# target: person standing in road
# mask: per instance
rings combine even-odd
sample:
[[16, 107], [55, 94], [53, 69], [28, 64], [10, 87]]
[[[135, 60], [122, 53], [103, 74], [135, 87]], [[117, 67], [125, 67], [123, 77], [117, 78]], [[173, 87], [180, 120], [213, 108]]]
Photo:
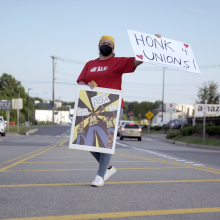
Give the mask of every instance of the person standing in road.
[[[121, 90], [122, 78], [123, 73], [130, 73], [135, 71], [136, 67], [144, 62], [138, 61], [133, 57], [115, 57], [114, 51], [115, 47], [115, 42], [113, 37], [109, 36], [102, 36], [99, 41], [98, 48], [100, 52], [99, 58], [87, 62], [77, 80], [78, 85], [89, 85], [92, 89], [95, 87], [92, 81], [95, 81], [99, 87], [107, 88], [112, 89]], [[93, 186], [104, 186], [104, 182], [117, 171], [112, 165], [111, 167], [110, 163], [112, 155], [111, 154], [92, 152], [91, 153], [99, 163], [99, 168], [97, 174], [95, 178], [91, 184]], [[123, 114], [124, 103], [123, 98], [121, 104], [120, 119]], [[156, 37], [161, 38], [161, 36], [156, 33]]]

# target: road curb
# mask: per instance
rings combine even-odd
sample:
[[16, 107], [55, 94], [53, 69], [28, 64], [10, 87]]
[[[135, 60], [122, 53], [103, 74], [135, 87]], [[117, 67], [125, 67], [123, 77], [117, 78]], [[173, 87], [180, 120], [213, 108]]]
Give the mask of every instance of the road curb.
[[182, 146], [186, 146], [189, 147], [202, 149], [215, 150], [220, 150], [220, 147], [212, 146], [202, 145], [190, 144], [182, 142], [172, 140], [168, 139], [160, 139], [160, 141], [165, 142], [172, 144], [176, 144], [178, 147], [178, 145]]
[[38, 128], [34, 128], [36, 129], [32, 129], [26, 132], [25, 131], [25, 135], [27, 135], [27, 136], [31, 134], [36, 133], [38, 130]]

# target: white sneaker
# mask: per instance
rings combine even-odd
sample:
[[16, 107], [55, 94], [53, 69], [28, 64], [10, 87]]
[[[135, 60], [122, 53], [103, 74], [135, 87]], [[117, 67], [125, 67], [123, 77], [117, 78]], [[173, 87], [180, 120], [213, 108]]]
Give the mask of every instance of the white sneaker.
[[118, 171], [112, 166], [111, 169], [107, 169], [106, 172], [105, 176], [104, 177], [104, 181], [105, 181], [115, 173]]
[[91, 186], [96, 186], [96, 187], [100, 186], [104, 186], [104, 181], [102, 177], [98, 175], [97, 175], [91, 184]]

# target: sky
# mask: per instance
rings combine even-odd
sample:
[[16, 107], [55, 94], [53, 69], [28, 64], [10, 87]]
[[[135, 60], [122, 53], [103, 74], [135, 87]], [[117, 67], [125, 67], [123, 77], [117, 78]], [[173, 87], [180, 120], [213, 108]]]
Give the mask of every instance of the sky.
[[[77, 85], [76, 81], [86, 62], [98, 58], [98, 42], [102, 35], [109, 35], [115, 38], [115, 51], [116, 57], [133, 57], [134, 55], [127, 32], [128, 29], [150, 34], [159, 34], [166, 38], [189, 43], [192, 49], [201, 73], [197, 74], [166, 68], [165, 75], [164, 103], [188, 104], [193, 105], [197, 97], [198, 87], [209, 81], [214, 81], [220, 83], [220, 30], [219, 26], [220, 16], [220, 0], [187, 0], [183, 1], [171, 0], [164, 1], [160, 0], [155, 1], [143, 0], [113, 0], [109, 1], [89, 0], [0, 0], [0, 28], [1, 32], [0, 39], [0, 75], [7, 73], [19, 80], [22, 84], [32, 97], [39, 97], [45, 100], [52, 100], [52, 56], [59, 57], [55, 61], [55, 99], [71, 102], [75, 100], [75, 96]], [[151, 101], [162, 100], [163, 70], [160, 66], [144, 63], [138, 67], [134, 73], [123, 74], [122, 86], [124, 101]]]

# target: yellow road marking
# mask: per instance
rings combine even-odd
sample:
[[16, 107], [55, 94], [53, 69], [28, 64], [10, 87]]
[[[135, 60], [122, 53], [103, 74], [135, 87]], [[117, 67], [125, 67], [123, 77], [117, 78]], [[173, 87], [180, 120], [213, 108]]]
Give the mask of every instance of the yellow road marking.
[[[170, 164], [178, 166], [184, 166], [187, 164], [183, 163], [175, 162], [171, 161], [156, 159], [154, 159], [155, 162], [159, 162], [167, 164]], [[188, 165], [189, 168], [191, 168], [195, 169], [209, 172], [213, 173], [220, 174], [220, 172], [217, 172], [213, 170], [210, 170], [213, 168], [205, 169], [207, 168], [203, 168], [191, 165]], [[130, 155], [122, 154], [119, 153], [118, 155], [120, 155], [130, 158], [142, 159], [146, 158], [148, 160], [153, 158], [151, 158], [138, 156], [134, 156], [134, 157]]]
[[[45, 153], [45, 154], [86, 154], [86, 153], [57, 153], [57, 152], [56, 153], [55, 152]], [[88, 154], [88, 153], [87, 153]]]
[[42, 149], [39, 149], [35, 151], [31, 152], [21, 156], [11, 159], [0, 164], [0, 166], [4, 164], [8, 163], [17, 159], [20, 159], [21, 158], [29, 155], [39, 151], [44, 148], [40, 148]]
[[[93, 162], [97, 163], [97, 161], [60, 161], [58, 162], [21, 162], [24, 163], [95, 163]], [[156, 162], [154, 161], [111, 161], [111, 163], [116, 162], [124, 162], [131, 163], [136, 162], [134, 163], [138, 162], [143, 163], [152, 162]], [[31, 156], [29, 159], [32, 158]]]
[[76, 220], [97, 219], [118, 218], [146, 216], [172, 215], [183, 214], [211, 213], [213, 213], [220, 212], [220, 207], [212, 207], [210, 208], [199, 208], [183, 209], [179, 209], [159, 210], [137, 211], [119, 212], [100, 213], [88, 214], [67, 215], [59, 216], [54, 216], [34, 217], [20, 218], [6, 219], [9, 220], [57, 220], [61, 220], [59, 219], [66, 220]]
[[29, 157], [23, 159], [12, 164], [0, 169], [0, 172], [2, 172], [10, 168], [22, 163], [27, 160], [32, 158], [45, 152], [53, 148], [54, 146], [51, 147], [45, 150], [40, 152], [40, 153], [35, 154]]
[[[41, 152], [28, 157], [14, 163], [0, 169], [0, 172], [4, 172], [6, 170], [19, 164], [25, 162], [25, 161], [41, 154], [55, 147], [56, 145], [56, 144], [52, 144], [48, 146], [50, 148], [45, 149], [47, 150], [41, 151]], [[61, 141], [57, 143], [58, 144], [63, 141], [61, 139]], [[40, 148], [43, 149], [45, 148]]]
[[[72, 158], [92, 158], [91, 154], [90, 156], [84, 157], [79, 156], [71, 157], [34, 157], [37, 158], [63, 158], [67, 159]], [[124, 157], [116, 156], [112, 156], [118, 159], [119, 158], [126, 158]]]
[[69, 137], [66, 137], [58, 144], [62, 146], [65, 142], [69, 141]]
[[[47, 169], [43, 170], [7, 170], [3, 172], [21, 172], [32, 171], [30, 172], [35, 171], [39, 172], [48, 171], [83, 171], [98, 170], [96, 169]], [[117, 168], [117, 170], [138, 170], [153, 169], [188, 169], [188, 167], [153, 167], [151, 168]]]
[[[105, 185], [122, 184], [143, 184], [160, 183], [189, 183], [206, 182], [220, 182], [220, 179], [211, 179], [207, 180], [208, 179], [204, 180], [174, 180], [156, 181], [136, 181], [118, 182], [106, 182]], [[23, 187], [40, 186], [66, 186], [83, 185], [88, 185], [92, 184], [89, 182], [84, 183], [57, 183], [39, 184], [27, 184], [9, 185], [0, 185], [0, 188], [13, 187]]]

